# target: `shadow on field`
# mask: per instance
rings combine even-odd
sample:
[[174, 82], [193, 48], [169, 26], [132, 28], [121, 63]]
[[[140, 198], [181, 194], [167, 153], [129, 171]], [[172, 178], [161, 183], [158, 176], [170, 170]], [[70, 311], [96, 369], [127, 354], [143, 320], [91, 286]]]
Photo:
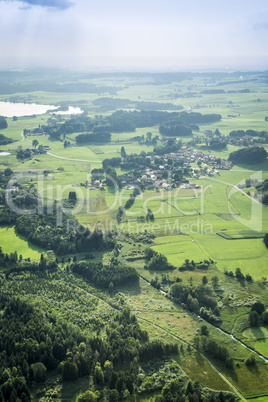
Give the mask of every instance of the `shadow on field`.
[[251, 372], [251, 374], [256, 376], [259, 377], [260, 373], [260, 371], [257, 365], [255, 364], [253, 365], [246, 365], [247, 369]]
[[62, 382], [61, 393], [61, 400], [64, 401], [74, 401], [79, 394], [86, 391], [89, 387], [88, 377], [84, 378], [78, 378], [77, 380], [73, 381], [64, 381]]
[[266, 336], [261, 327], [253, 327], [255, 328], [251, 328], [252, 337], [253, 337], [257, 339], [264, 339], [264, 342], [266, 337]]
[[126, 286], [122, 286], [118, 288], [119, 293], [120, 292], [123, 292], [124, 294], [129, 296], [133, 296], [141, 294], [141, 290], [139, 282], [137, 283], [130, 283]]
[[46, 252], [47, 251], [39, 246], [35, 245], [28, 240], [27, 237], [24, 236], [20, 234], [16, 231], [16, 229], [15, 228], [15, 233], [18, 238], [23, 241], [26, 242], [29, 249], [42, 253], [42, 252]]

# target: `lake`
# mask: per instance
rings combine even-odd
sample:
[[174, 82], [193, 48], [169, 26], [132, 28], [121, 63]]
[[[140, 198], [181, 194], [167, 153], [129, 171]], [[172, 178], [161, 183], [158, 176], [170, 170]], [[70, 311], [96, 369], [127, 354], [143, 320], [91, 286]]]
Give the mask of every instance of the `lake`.
[[57, 111], [60, 106], [48, 105], [42, 105], [34, 103], [29, 104], [25, 103], [0, 102], [0, 116], [9, 117], [17, 116], [18, 117], [35, 115], [39, 115], [47, 113], [47, 111], [55, 111], [52, 113], [61, 114], [80, 114], [84, 112], [78, 107], [71, 107], [71, 105], [67, 111]]

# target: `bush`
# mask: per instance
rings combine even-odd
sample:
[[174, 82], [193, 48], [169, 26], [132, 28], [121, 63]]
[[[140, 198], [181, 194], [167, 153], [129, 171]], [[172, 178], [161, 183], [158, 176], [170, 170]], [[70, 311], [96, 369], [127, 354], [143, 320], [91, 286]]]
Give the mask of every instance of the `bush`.
[[247, 366], [250, 366], [255, 365], [256, 361], [255, 360], [255, 356], [252, 352], [249, 357], [244, 361]]
[[47, 370], [45, 366], [40, 362], [38, 363], [32, 364], [30, 367], [30, 373], [33, 378], [34, 381], [38, 383], [45, 381], [46, 375], [46, 370]]
[[75, 362], [67, 361], [65, 361], [63, 367], [63, 373], [62, 371], [63, 376], [63, 380], [68, 381], [74, 380], [78, 378], [78, 368]]

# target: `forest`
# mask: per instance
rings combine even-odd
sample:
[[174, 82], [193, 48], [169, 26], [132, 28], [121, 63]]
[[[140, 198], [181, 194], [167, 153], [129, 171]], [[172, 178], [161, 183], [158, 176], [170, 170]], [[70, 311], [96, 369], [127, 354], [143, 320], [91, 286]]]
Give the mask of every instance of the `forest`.
[[229, 160], [235, 163], [243, 163], [254, 164], [263, 162], [266, 158], [267, 156], [267, 152], [263, 147], [259, 147], [253, 146], [255, 147], [243, 148], [233, 152], [229, 154]]

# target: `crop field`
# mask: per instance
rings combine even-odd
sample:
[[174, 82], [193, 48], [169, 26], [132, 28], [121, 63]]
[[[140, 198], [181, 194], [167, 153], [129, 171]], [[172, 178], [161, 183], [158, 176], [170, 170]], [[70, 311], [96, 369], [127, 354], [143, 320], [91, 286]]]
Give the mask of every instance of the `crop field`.
[[207, 258], [206, 256], [198, 246], [196, 242], [189, 236], [177, 235], [179, 236], [174, 236], [160, 237], [156, 238], [157, 242], [157, 245], [153, 246], [153, 249], [158, 252], [166, 255], [170, 263], [176, 266], [180, 266], [190, 255], [195, 261], [201, 261]]
[[[202, 187], [202, 192], [195, 192], [194, 197], [182, 193], [178, 195], [174, 192], [148, 193], [136, 198], [134, 205], [126, 211], [125, 220], [120, 226], [123, 230], [127, 229], [132, 232], [138, 232], [145, 229], [150, 230], [157, 236], [170, 235], [172, 240], [168, 240], [166, 245], [162, 245], [156, 240], [155, 250], [163, 253], [167, 256], [169, 261], [175, 265], [180, 264], [187, 256], [191, 259], [198, 260], [206, 258], [210, 258], [217, 262], [220, 270], [234, 270], [239, 267], [244, 273], [248, 273], [257, 279], [265, 276], [265, 272], [268, 261], [268, 257], [262, 239], [268, 226], [268, 210], [245, 195], [231, 185], [226, 184], [220, 177], [217, 181], [202, 179], [198, 181]], [[145, 216], [148, 208], [152, 210], [154, 217], [154, 222], [136, 223], [137, 216]], [[181, 237], [177, 236], [178, 240], [174, 243], [172, 235], [180, 232], [188, 234], [189, 240], [183, 242], [182, 251], [177, 250], [181, 242]], [[243, 172], [237, 172], [238, 180], [242, 177]], [[124, 200], [128, 197], [126, 196], [120, 205], [124, 205]]]

